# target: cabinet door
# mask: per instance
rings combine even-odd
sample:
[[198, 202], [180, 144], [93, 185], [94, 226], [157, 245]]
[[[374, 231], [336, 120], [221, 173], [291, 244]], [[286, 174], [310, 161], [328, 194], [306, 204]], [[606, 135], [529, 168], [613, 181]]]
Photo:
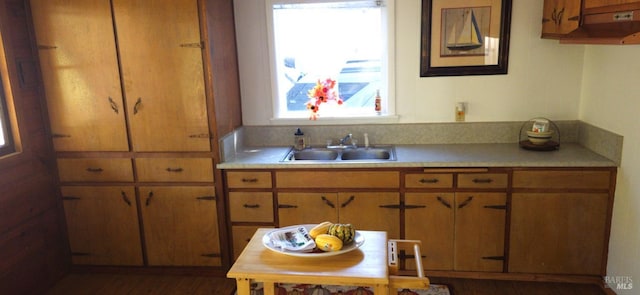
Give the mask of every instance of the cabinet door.
[[542, 27], [542, 35], [549, 38], [560, 37], [573, 31], [578, 28], [580, 19], [581, 4], [581, 0], [545, 0], [544, 2]]
[[502, 272], [504, 267], [504, 248], [506, 213], [506, 194], [502, 193], [455, 193], [455, 204], [456, 208], [455, 219], [454, 269], [461, 271], [487, 271]]
[[105, 0], [31, 0], [31, 7], [49, 115], [54, 147], [58, 151], [125, 151], [129, 150], [124, 117], [124, 110], [112, 20], [110, 2]]
[[132, 142], [135, 151], [210, 151], [210, 146], [202, 55], [202, 44], [200, 34], [197, 0], [113, 0], [115, 22], [119, 45], [124, 88], [126, 94]]
[[509, 270], [511, 272], [562, 274], [604, 275], [604, 266], [607, 241], [607, 222], [608, 194], [602, 193], [514, 193], [512, 197], [511, 216]]
[[147, 251], [148, 265], [212, 266], [221, 266], [221, 260], [215, 192], [214, 187], [191, 187], [181, 186], [179, 187], [140, 187], [141, 203], [145, 242]]
[[[423, 260], [424, 268], [430, 270], [453, 270], [454, 228], [454, 197], [453, 193], [405, 193], [405, 238], [411, 240], [422, 240], [422, 253], [425, 257]], [[412, 266], [416, 263], [407, 263], [408, 266]]]
[[85, 187], [76, 186], [61, 188], [73, 264], [116, 265], [142, 265], [142, 252], [135, 194], [133, 187]]
[[400, 238], [400, 204], [399, 193], [395, 192], [341, 192], [339, 195], [339, 222], [353, 224], [356, 229], [366, 230], [387, 231], [389, 239], [396, 239]]
[[324, 222], [322, 221], [338, 222], [338, 196], [334, 193], [278, 193], [278, 213], [279, 221], [278, 223], [280, 227], [299, 224], [314, 224]]
[[631, 4], [640, 2], [640, 1], [636, 0], [584, 0], [584, 8], [586, 9], [604, 7], [614, 5]]

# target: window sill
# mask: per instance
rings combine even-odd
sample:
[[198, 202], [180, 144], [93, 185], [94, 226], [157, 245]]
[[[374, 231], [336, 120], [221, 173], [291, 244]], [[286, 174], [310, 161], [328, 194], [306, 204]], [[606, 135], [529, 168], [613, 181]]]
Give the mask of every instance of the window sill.
[[345, 118], [337, 117], [320, 118], [314, 121], [306, 118], [274, 118], [270, 119], [270, 124], [273, 125], [339, 125], [366, 124], [390, 124], [399, 122], [399, 115], [382, 115], [380, 116], [354, 117]]

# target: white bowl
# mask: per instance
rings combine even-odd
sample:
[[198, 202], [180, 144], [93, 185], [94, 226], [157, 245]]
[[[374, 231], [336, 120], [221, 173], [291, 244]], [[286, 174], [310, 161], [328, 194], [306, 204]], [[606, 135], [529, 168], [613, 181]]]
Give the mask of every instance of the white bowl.
[[541, 132], [527, 131], [527, 134], [530, 142], [535, 145], [543, 145], [551, 139], [553, 134], [553, 131]]

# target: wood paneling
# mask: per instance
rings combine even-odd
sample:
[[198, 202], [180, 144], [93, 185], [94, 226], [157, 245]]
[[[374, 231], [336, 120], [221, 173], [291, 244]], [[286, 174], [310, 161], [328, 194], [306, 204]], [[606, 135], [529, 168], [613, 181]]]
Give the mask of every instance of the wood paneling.
[[60, 278], [67, 272], [70, 258], [64, 230], [61, 205], [54, 179], [55, 172], [48, 128], [43, 122], [47, 122], [43, 109], [37, 67], [37, 53], [33, 50], [29, 25], [30, 21], [24, 0], [0, 0], [0, 28], [5, 49], [8, 72], [19, 130], [21, 153], [0, 159], [0, 256], [0, 294], [40, 294]]

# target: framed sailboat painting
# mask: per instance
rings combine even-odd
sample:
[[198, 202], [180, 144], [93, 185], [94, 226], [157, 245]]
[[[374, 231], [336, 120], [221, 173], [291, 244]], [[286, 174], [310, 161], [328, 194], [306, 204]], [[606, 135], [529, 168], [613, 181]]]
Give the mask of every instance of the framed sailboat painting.
[[509, 38], [512, 0], [422, 0], [421, 48], [420, 77], [507, 74], [508, 64]]

